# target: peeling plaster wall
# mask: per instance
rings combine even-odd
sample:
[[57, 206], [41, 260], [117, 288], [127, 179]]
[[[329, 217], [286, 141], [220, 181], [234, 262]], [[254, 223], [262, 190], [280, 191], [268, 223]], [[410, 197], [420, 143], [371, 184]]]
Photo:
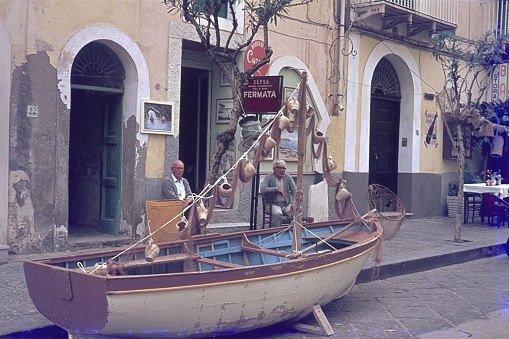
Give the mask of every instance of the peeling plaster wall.
[[9, 216], [8, 243], [15, 252], [24, 252], [38, 248], [40, 242], [37, 239], [34, 221], [34, 208], [31, 196], [31, 186], [29, 176], [21, 169], [16, 171], [11, 171], [9, 177], [9, 203], [8, 208]]
[[[0, 139], [0, 159], [5, 155], [5, 174], [0, 167], [0, 187], [5, 194], [0, 194], [0, 204], [5, 197], [5, 214], [0, 206], [0, 242], [9, 242], [16, 251], [24, 252], [61, 250], [66, 247], [68, 239], [68, 202], [70, 108], [71, 99], [71, 68], [75, 57], [82, 47], [93, 40], [104, 43], [118, 55], [126, 71], [124, 98], [122, 102], [123, 121], [122, 158], [122, 195], [120, 232], [134, 237], [143, 233], [145, 225], [145, 170], [148, 135], [140, 133], [140, 100], [150, 98], [164, 100], [165, 90], [158, 91], [167, 80], [164, 70], [167, 64], [167, 21], [182, 19], [168, 14], [163, 4], [136, 0], [128, 0], [125, 7], [108, 2], [93, 0], [85, 2], [40, 2], [11, 0], [0, 2], [0, 42], [3, 50], [0, 59], [0, 105], [5, 105], [5, 117], [0, 129], [5, 129], [5, 143]], [[154, 78], [155, 93], [151, 94], [149, 68]], [[32, 105], [31, 114], [27, 115], [27, 107]]]
[[56, 89], [56, 69], [50, 65], [48, 55], [43, 51], [36, 54], [27, 56], [26, 62], [14, 69], [12, 80], [10, 120], [10, 148], [9, 169], [10, 173], [9, 208], [10, 227], [9, 232], [9, 244], [23, 252], [37, 249], [41, 245], [49, 249], [53, 247], [47, 243], [35, 239], [37, 233], [40, 238], [53, 237], [55, 189], [55, 164], [56, 122], [57, 110], [55, 105], [58, 95]]
[[142, 233], [140, 225], [144, 225], [145, 198], [145, 167], [147, 136], [140, 133], [139, 114], [140, 98], [150, 98], [148, 86], [148, 69], [143, 56], [136, 43], [124, 34], [109, 26], [97, 26], [81, 30], [81, 34], [73, 35], [64, 49], [57, 68], [51, 66], [48, 54], [42, 51], [26, 56], [26, 61], [14, 69], [10, 100], [9, 167], [10, 174], [8, 215], [9, 231], [7, 236], [9, 244], [18, 252], [48, 251], [65, 249], [67, 245], [68, 231], [68, 203], [70, 104], [70, 70], [75, 56], [84, 45], [100, 37], [104, 39], [109, 36], [112, 40], [100, 40], [116, 52], [126, 69], [125, 91], [122, 109], [124, 117], [122, 161], [122, 195], [120, 233], [132, 235]]
[[8, 196], [9, 178], [8, 180], [9, 172], [8, 168], [9, 158], [9, 100], [11, 84], [10, 71], [10, 63], [11, 45], [9, 37], [4, 25], [0, 21], [0, 46], [2, 46], [2, 52], [0, 55], [0, 82], [3, 86], [0, 86], [0, 170], [0, 245], [8, 243]]
[[123, 141], [124, 145], [123, 149], [122, 182], [121, 230], [120, 228], [121, 233], [134, 235], [136, 238], [141, 237], [143, 233], [136, 234], [139, 230], [139, 226], [144, 222], [145, 200], [145, 171], [146, 145], [141, 145], [136, 137], [140, 127], [133, 115], [127, 119], [123, 133]]

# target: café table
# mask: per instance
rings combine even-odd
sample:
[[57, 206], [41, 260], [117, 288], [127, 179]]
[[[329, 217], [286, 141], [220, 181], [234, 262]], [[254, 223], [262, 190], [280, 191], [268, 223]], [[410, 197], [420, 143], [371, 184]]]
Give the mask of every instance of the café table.
[[501, 198], [509, 196], [509, 184], [504, 184], [488, 186], [484, 183], [476, 183], [472, 184], [464, 184], [463, 192], [474, 193], [487, 193], [496, 195]]
[[[499, 227], [501, 223], [505, 221], [503, 216], [507, 215], [509, 211], [509, 204], [502, 199], [509, 196], [509, 184], [492, 185], [488, 186], [484, 183], [475, 183], [473, 184], [464, 184], [463, 191], [466, 193], [483, 194], [483, 197], [481, 207], [481, 222], [483, 222], [485, 216], [489, 218], [494, 216], [491, 211], [494, 204], [494, 210], [497, 217], [497, 226]], [[488, 199], [487, 200], [486, 195], [491, 195], [495, 198]], [[466, 198], [464, 203], [467, 203]]]

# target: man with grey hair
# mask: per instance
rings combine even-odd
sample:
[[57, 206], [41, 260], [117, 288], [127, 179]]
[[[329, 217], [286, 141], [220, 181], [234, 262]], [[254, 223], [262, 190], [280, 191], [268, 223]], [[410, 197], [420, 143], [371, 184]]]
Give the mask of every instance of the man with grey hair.
[[273, 172], [265, 176], [260, 187], [260, 191], [264, 198], [265, 203], [270, 206], [266, 208], [271, 208], [272, 214], [273, 226], [281, 226], [283, 214], [292, 220], [295, 207], [295, 197], [297, 189], [296, 185], [291, 176], [285, 173], [286, 169], [286, 163], [282, 160], [275, 160], [273, 163]]
[[171, 167], [171, 174], [165, 177], [162, 188], [164, 196], [168, 199], [177, 199], [183, 201], [183, 208], [187, 207], [193, 200], [192, 197], [192, 192], [189, 183], [187, 179], [183, 178], [184, 168], [184, 163], [180, 160], [175, 160]]

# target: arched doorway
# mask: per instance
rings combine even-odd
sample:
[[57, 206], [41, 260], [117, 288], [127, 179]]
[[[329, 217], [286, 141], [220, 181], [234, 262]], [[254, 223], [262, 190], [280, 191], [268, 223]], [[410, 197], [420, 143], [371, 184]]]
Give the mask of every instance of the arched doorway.
[[369, 157], [369, 176], [368, 180], [369, 184], [377, 183], [387, 187], [397, 194], [398, 171], [399, 135], [401, 88], [397, 73], [390, 61], [384, 57], [380, 61], [375, 69], [371, 83], [371, 93]]
[[114, 234], [119, 234], [121, 192], [122, 128], [122, 103], [124, 88], [125, 71], [122, 63], [116, 54], [107, 46], [98, 42], [91, 42], [83, 47], [74, 59], [71, 75], [71, 107], [69, 132], [69, 234], [96, 231]]

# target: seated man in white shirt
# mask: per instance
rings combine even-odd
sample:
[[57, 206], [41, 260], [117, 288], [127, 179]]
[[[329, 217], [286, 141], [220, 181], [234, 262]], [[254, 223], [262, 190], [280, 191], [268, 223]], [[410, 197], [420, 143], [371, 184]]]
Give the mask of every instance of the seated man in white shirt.
[[163, 192], [164, 196], [168, 199], [178, 199], [183, 201], [183, 208], [187, 207], [193, 200], [192, 197], [192, 192], [190, 188], [189, 182], [183, 177], [184, 169], [184, 163], [180, 160], [175, 160], [171, 167], [171, 174], [165, 177], [163, 185]]

